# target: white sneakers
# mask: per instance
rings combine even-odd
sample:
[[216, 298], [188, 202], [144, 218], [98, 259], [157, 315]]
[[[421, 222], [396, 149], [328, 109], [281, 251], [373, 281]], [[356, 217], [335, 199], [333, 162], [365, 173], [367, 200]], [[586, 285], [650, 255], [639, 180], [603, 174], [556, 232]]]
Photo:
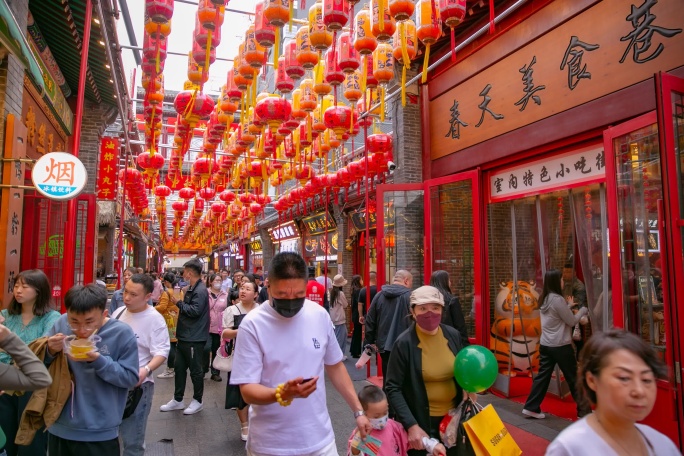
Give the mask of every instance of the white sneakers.
[[169, 369], [167, 368], [164, 372], [157, 375], [157, 378], [173, 378], [175, 375], [174, 369]]
[[525, 409], [523, 409], [522, 412], [523, 415], [537, 419], [543, 419], [545, 418], [545, 414], [543, 413], [539, 413], [535, 412]]
[[179, 402], [174, 399], [170, 400], [168, 403], [161, 406], [160, 407], [160, 411], [165, 412], [177, 410], [182, 410], [186, 407], [183, 401]]
[[184, 410], [184, 415], [191, 415], [197, 413], [203, 409], [203, 404], [193, 399], [187, 409], [183, 401], [179, 402], [173, 399], [166, 404], [160, 406], [160, 411], [165, 412], [179, 410]]
[[184, 410], [183, 414], [186, 415], [191, 415], [197, 413], [203, 409], [203, 404], [193, 399], [189, 406]]

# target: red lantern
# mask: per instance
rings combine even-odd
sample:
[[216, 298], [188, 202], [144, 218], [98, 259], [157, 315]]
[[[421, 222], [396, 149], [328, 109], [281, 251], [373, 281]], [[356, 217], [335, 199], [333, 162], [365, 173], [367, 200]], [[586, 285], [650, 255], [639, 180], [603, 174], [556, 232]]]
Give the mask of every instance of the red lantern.
[[356, 119], [352, 119], [352, 116], [356, 117], [354, 112], [350, 107], [340, 104], [327, 108], [324, 113], [324, 121], [326, 127], [334, 131], [334, 133], [340, 137], [347, 131], [349, 130], [350, 124], [355, 123]]
[[343, 83], [345, 79], [345, 74], [341, 70], [337, 61], [336, 56], [336, 51], [335, 47], [334, 47], [326, 52], [325, 59], [325, 78], [326, 82], [333, 86], [339, 85]]
[[179, 191], [179, 197], [187, 201], [195, 197], [195, 190], [189, 187], [185, 187], [180, 190]]
[[225, 212], [226, 212], [226, 205], [222, 202], [215, 202], [211, 205], [210, 210], [215, 214], [221, 214]]
[[255, 9], [255, 21], [254, 25], [255, 29], [255, 38], [260, 45], [266, 48], [270, 48], [275, 44], [276, 38], [276, 27], [269, 23], [264, 14], [264, 10], [266, 1], [264, 0], [258, 2]]
[[188, 209], [188, 205], [187, 201], [181, 201], [179, 200], [172, 203], [172, 207], [174, 211], [179, 212], [184, 212]]
[[263, 212], [263, 208], [259, 203], [253, 202], [255, 203], [251, 203], [249, 207], [249, 211], [254, 215], [257, 215]]
[[344, 0], [323, 0], [323, 22], [329, 31], [339, 31], [346, 25], [349, 19], [348, 10]]
[[161, 199], [165, 199], [166, 197], [170, 196], [171, 192], [171, 188], [165, 185], [157, 185], [154, 190], [155, 196], [159, 197]]
[[294, 80], [298, 80], [305, 75], [305, 70], [303, 66], [298, 62], [297, 57], [297, 42], [293, 40], [285, 41], [284, 50], [285, 51], [284, 58], [285, 72], [290, 78]]
[[460, 24], [465, 17], [466, 11], [466, 0], [439, 0], [439, 7], [440, 17], [443, 23], [445, 23], [450, 29], [452, 56], [452, 61], [456, 61], [456, 54], [455, 33], [454, 28]]
[[341, 71], [347, 74], [352, 73], [359, 68], [360, 64], [358, 56], [350, 35], [348, 32], [344, 32], [338, 37], [337, 56], [338, 64]]
[[213, 188], [209, 187], [205, 187], [201, 189], [200, 190], [198, 195], [200, 199], [207, 200], [207, 201], [211, 199], [216, 195], [216, 191]]
[[282, 123], [290, 117], [292, 109], [290, 102], [284, 98], [273, 96], [268, 96], [256, 104], [254, 111], [259, 118], [268, 125], [272, 133], [274, 133]]
[[409, 19], [413, 14], [415, 7], [413, 0], [389, 0], [389, 11], [391, 16], [397, 21], [405, 21]]
[[234, 193], [230, 191], [224, 191], [219, 194], [219, 198], [223, 201], [227, 203], [231, 203], [231, 202], [235, 201], [236, 197], [235, 193]]
[[385, 134], [371, 134], [366, 139], [366, 149], [370, 152], [374, 154], [379, 154], [383, 155], [392, 152], [393, 148], [393, 140], [391, 135]]
[[145, 0], [145, 15], [150, 18], [151, 21], [162, 24], [167, 23], [172, 19], [174, 8], [174, 0]]
[[142, 169], [156, 171], [160, 169], [164, 166], [165, 161], [162, 155], [158, 153], [154, 154], [150, 154], [150, 152], [145, 152], [138, 155], [137, 159], [137, 163]]
[[294, 88], [294, 80], [287, 75], [285, 68], [285, 60], [283, 56], [278, 59], [278, 69], [276, 75], [275, 88], [280, 92], [284, 94], [290, 93]]

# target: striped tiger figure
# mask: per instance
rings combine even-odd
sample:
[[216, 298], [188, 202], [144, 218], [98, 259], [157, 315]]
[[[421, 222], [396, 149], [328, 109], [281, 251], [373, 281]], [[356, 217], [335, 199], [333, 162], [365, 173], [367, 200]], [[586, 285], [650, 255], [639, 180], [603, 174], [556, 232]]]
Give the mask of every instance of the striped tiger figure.
[[537, 371], [539, 367], [539, 344], [541, 333], [541, 324], [538, 300], [539, 295], [534, 286], [535, 282], [518, 281], [518, 287], [520, 302], [516, 304], [513, 289], [513, 281], [500, 283], [500, 291], [496, 298], [494, 320], [491, 330], [490, 347], [498, 361], [499, 371], [504, 375], [509, 375], [509, 359], [510, 361], [510, 376], [522, 375], [527, 376], [531, 375], [531, 371]]

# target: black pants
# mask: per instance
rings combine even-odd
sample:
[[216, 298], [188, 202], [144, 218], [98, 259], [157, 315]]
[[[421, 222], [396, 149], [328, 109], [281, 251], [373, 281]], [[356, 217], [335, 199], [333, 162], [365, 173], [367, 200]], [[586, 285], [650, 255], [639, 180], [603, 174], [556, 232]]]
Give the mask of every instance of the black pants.
[[530, 394], [525, 404], [524, 409], [537, 413], [541, 412], [541, 405], [549, 386], [556, 363], [562, 372], [569, 387], [571, 394], [577, 405], [578, 416], [582, 416], [592, 411], [586, 398], [579, 396], [576, 386], [577, 368], [577, 363], [572, 344], [568, 344], [560, 347], [549, 347], [540, 345], [540, 368], [533, 382]]
[[170, 349], [169, 354], [167, 360], [167, 367], [170, 369], [174, 369], [176, 354], [176, 348], [177, 342], [170, 342]]
[[204, 347], [203, 363], [203, 367], [204, 373], [208, 373], [210, 369], [212, 375], [220, 375], [220, 370], [214, 369], [211, 365], [212, 360], [220, 346], [221, 338], [220, 334], [210, 333], [210, 337]]
[[380, 351], [381, 362], [383, 377], [383, 390], [385, 390], [387, 373], [387, 368], [391, 352], [389, 351], [382, 351], [381, 353]]
[[7, 452], [7, 456], [45, 456], [47, 445], [47, 437], [43, 428], [37, 431], [33, 442], [28, 446], [16, 445], [14, 442], [21, 418], [24, 410], [31, 396], [31, 392], [27, 392], [20, 396], [10, 395], [4, 394], [0, 396], [0, 427], [5, 433], [7, 440], [4, 448]]
[[187, 377], [187, 370], [190, 369], [190, 377], [193, 384], [193, 399], [201, 403], [202, 401], [204, 385], [204, 373], [202, 367], [202, 359], [205, 342], [192, 342], [178, 341], [176, 348], [175, 371], [175, 384], [174, 399], [179, 402], [183, 400]]
[[49, 434], [48, 441], [48, 452], [50, 456], [83, 456], [87, 455], [108, 456], [120, 456], [119, 438], [106, 441], [94, 442], [85, 442], [63, 439], [52, 434]]
[[362, 338], [363, 326], [360, 324], [358, 312], [353, 312], [352, 315], [353, 329], [350, 348], [350, 353], [353, 358], [357, 358], [360, 357], [362, 350]]

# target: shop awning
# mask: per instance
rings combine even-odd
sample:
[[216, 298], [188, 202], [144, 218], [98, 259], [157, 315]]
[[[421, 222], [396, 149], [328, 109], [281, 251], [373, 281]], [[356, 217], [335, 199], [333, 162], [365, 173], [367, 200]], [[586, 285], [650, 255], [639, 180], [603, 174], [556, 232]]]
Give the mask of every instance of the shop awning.
[[28, 72], [35, 85], [43, 92], [44, 88], [42, 73], [35, 57], [30, 49], [25, 37], [21, 31], [17, 22], [13, 14], [9, 8], [5, 0], [0, 0], [0, 44], [19, 59]]

